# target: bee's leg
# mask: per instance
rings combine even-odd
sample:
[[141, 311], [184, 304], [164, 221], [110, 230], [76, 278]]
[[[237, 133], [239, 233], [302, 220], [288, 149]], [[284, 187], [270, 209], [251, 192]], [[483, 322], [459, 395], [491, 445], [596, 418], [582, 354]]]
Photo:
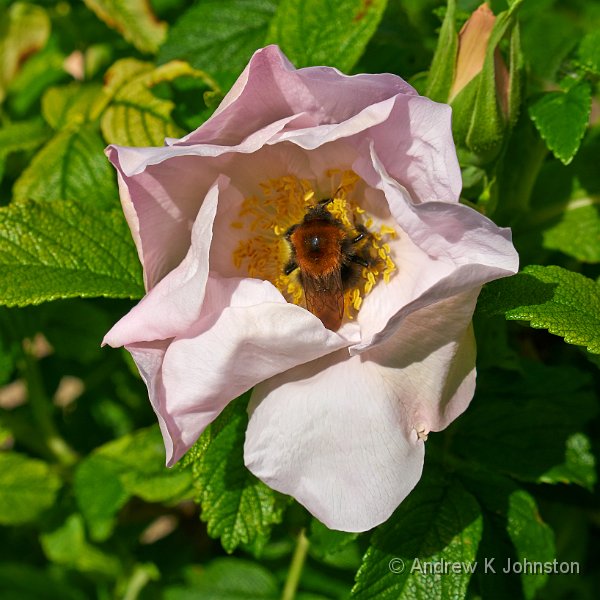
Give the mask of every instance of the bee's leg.
[[298, 264], [293, 260], [290, 260], [286, 265], [284, 269], [284, 273], [285, 275], [289, 275], [295, 270], [298, 268]]
[[351, 261], [364, 267], [368, 268], [370, 265], [369, 261], [362, 257], [358, 255], [352, 255], [350, 258]]
[[292, 226], [285, 232], [284, 237], [289, 241], [291, 236], [294, 232], [298, 226], [298, 224], [296, 224]]
[[355, 228], [359, 233], [355, 237], [351, 239], [351, 244], [355, 244], [359, 242], [365, 238], [369, 233], [365, 226], [359, 224]]

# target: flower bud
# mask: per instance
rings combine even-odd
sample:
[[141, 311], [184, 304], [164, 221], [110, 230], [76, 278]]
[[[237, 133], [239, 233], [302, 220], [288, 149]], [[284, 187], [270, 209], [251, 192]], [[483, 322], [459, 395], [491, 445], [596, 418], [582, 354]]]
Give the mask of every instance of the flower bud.
[[[464, 87], [483, 70], [488, 43], [496, 18], [488, 5], [484, 3], [478, 8], [464, 24], [458, 36], [458, 48], [454, 78], [448, 100], [451, 102]], [[495, 63], [503, 73], [507, 75], [507, 68], [497, 48], [495, 53]], [[499, 97], [506, 106], [506, 99], [507, 89], [505, 86], [499, 90]]]
[[[521, 1], [514, 1], [509, 10], [495, 16], [487, 4], [482, 4], [466, 22], [457, 36], [454, 28], [455, 2], [450, 0], [444, 25], [445, 39], [441, 36], [429, 80], [435, 100], [449, 102], [453, 108], [453, 131], [457, 145], [476, 155], [477, 162], [488, 162], [496, 157], [503, 143], [507, 132], [516, 120], [519, 101], [520, 54], [518, 25], [514, 15]], [[508, 68], [499, 50], [499, 44], [507, 35], [509, 39], [509, 64]]]

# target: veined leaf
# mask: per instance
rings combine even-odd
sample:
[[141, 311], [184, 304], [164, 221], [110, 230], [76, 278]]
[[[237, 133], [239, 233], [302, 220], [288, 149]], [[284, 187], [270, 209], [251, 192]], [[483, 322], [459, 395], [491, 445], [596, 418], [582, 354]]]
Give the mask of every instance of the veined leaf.
[[207, 523], [209, 536], [220, 537], [224, 549], [230, 553], [241, 544], [247, 544], [259, 550], [268, 540], [272, 525], [280, 522], [287, 498], [270, 489], [247, 470], [243, 461], [243, 443], [247, 422], [246, 405], [248, 398], [247, 394], [230, 404], [215, 422], [208, 428], [188, 454], [186, 460], [192, 462], [195, 482], [202, 510], [201, 519]]
[[281, 0], [269, 30], [267, 42], [278, 44], [288, 57], [298, 67], [328, 64], [346, 72], [351, 70], [361, 56], [369, 40], [377, 28], [387, 4], [387, 0], [340, 0], [336, 2], [324, 2], [320, 0]]
[[61, 131], [37, 153], [29, 165], [14, 184], [14, 201], [36, 200], [41, 201], [76, 200], [89, 205], [109, 208], [118, 206], [118, 192], [114, 173], [103, 153], [104, 143], [93, 125], [85, 125], [80, 128], [69, 128]]
[[227, 88], [241, 72], [255, 50], [264, 45], [269, 24], [275, 12], [279, 0], [204, 0], [190, 8], [179, 18], [170, 30], [166, 41], [159, 50], [159, 61], [164, 62], [174, 59], [184, 60], [194, 67], [211, 73], [223, 87]]
[[122, 298], [138, 298], [144, 293], [139, 263], [127, 225], [120, 211], [104, 211], [89, 205], [66, 202], [23, 202], [0, 208], [0, 267], [4, 276], [0, 279], [0, 305], [21, 306], [62, 298], [81, 296], [86, 297], [102, 296]]
[[[252, 562], [231, 557], [233, 558], [218, 558], [210, 563], [198, 573], [192, 571], [188, 576], [188, 585], [168, 587], [165, 591], [164, 600], [191, 600], [195, 599], [210, 600], [277, 600], [280, 596], [278, 583], [274, 575], [262, 566]], [[298, 599], [302, 600], [305, 596], [298, 595]]]
[[150, 3], [146, 0], [84, 0], [86, 4], [100, 19], [123, 35], [125, 39], [131, 43], [139, 50], [146, 53], [155, 53], [165, 38], [168, 24], [158, 21], [152, 11]]
[[[352, 592], [352, 598], [358, 600], [392, 598], [400, 600], [419, 598], [436, 598], [446, 600], [464, 597], [472, 572], [482, 529], [482, 521], [479, 506], [473, 497], [456, 481], [447, 484], [440, 472], [429, 470], [414, 490], [386, 523], [380, 526], [375, 532], [356, 577], [356, 583]], [[439, 576], [431, 573], [434, 563], [445, 563], [464, 565], [459, 573], [449, 573]]]
[[597, 198], [578, 198], [567, 204], [559, 221], [543, 231], [543, 244], [545, 248], [559, 250], [583, 262], [600, 263], [600, 209]]
[[96, 120], [100, 115], [106, 104], [106, 98], [102, 91], [102, 87], [98, 84], [91, 84], [83, 85], [76, 82], [65, 86], [55, 86], [46, 91], [42, 99], [42, 113], [47, 122], [55, 129], [62, 129], [68, 124], [79, 124]]
[[536, 591], [545, 585], [549, 574], [523, 569], [518, 582], [515, 573], [503, 578], [501, 571], [507, 565], [507, 561], [524, 562], [525, 559], [533, 563], [551, 562], [556, 556], [553, 531], [541, 518], [534, 498], [527, 492], [519, 487], [510, 479], [497, 473], [492, 469], [479, 467], [472, 463], [460, 469], [459, 477], [470, 492], [474, 494], [484, 511], [484, 533], [479, 547], [477, 575], [479, 591], [483, 598], [525, 597], [529, 600], [535, 597]]
[[455, 425], [454, 446], [456, 453], [473, 463], [484, 465], [490, 472], [503, 472], [522, 481], [553, 483], [574, 483], [588, 488], [594, 483], [596, 475], [593, 456], [589, 453], [589, 443], [582, 430], [598, 411], [589, 376], [579, 370], [565, 367], [548, 367], [528, 362], [520, 375], [512, 374], [509, 382], [505, 374], [489, 375], [480, 384], [471, 407]]
[[592, 31], [585, 36], [581, 41], [578, 50], [578, 59], [580, 64], [584, 69], [589, 71], [596, 75], [600, 75], [600, 31]]
[[545, 93], [542, 97], [529, 107], [529, 114], [544, 141], [553, 154], [566, 165], [570, 163], [578, 150], [587, 127], [591, 108], [591, 87], [585, 80], [564, 91], [556, 91]]
[[34, 150], [46, 142], [51, 135], [51, 131], [40, 118], [35, 118], [30, 120], [11, 123], [0, 129], [0, 181], [2, 181], [2, 168], [4, 161], [9, 154], [16, 152]]
[[563, 337], [567, 343], [584, 346], [592, 353], [600, 355], [600, 284], [582, 275], [557, 266], [540, 266], [535, 265], [526, 267], [515, 276], [493, 282], [485, 286], [477, 306], [485, 313], [503, 314], [507, 320], [516, 320], [529, 321], [532, 327], [546, 329], [551, 333]]
[[216, 84], [204, 73], [181, 61], [173, 61], [158, 67], [135, 59], [123, 59], [114, 64], [107, 73], [105, 91], [110, 103], [102, 117], [101, 125], [103, 134], [107, 142], [117, 144], [133, 146], [153, 146], [163, 145], [165, 137], [177, 137], [185, 133], [171, 120], [171, 113], [174, 107], [173, 102], [158, 98], [152, 94], [151, 88], [161, 82], [169, 81], [184, 76], [202, 79], [210, 86], [216, 89]]

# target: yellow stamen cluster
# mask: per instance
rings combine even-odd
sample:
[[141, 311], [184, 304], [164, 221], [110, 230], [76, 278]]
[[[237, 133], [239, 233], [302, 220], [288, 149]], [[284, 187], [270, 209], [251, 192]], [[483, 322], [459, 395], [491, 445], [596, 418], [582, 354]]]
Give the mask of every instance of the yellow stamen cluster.
[[370, 233], [357, 244], [357, 252], [369, 260], [370, 267], [360, 267], [359, 276], [345, 292], [346, 317], [352, 319], [360, 308], [364, 298], [381, 279], [387, 284], [396, 268], [387, 241], [396, 238], [396, 231], [385, 224], [375, 228], [373, 221], [357, 203], [352, 194], [360, 178], [352, 171], [328, 170], [325, 175], [331, 180], [331, 190], [327, 193], [318, 193], [309, 182], [290, 175], [270, 180], [260, 185], [262, 192], [261, 196], [250, 196], [243, 201], [238, 220], [230, 224], [234, 228], [248, 231], [248, 237], [240, 241], [233, 254], [233, 261], [236, 268], [245, 270], [248, 276], [268, 280], [276, 286], [288, 301], [300, 305], [304, 304], [303, 290], [296, 273], [285, 274], [284, 269], [291, 257], [291, 249], [285, 235], [289, 228], [301, 222], [308, 211], [322, 199], [333, 198], [326, 208], [344, 227], [350, 236], [355, 236], [359, 225], [364, 226]]

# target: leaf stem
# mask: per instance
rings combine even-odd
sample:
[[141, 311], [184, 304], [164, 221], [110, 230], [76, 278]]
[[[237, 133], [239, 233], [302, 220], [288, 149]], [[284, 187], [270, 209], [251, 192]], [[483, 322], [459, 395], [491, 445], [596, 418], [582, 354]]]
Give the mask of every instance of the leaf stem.
[[286, 580], [282, 595], [280, 600], [294, 600], [303, 568], [306, 558], [309, 545], [309, 541], [305, 534], [304, 527], [299, 532], [294, 552]]
[[27, 383], [29, 401], [33, 416], [40, 433], [43, 444], [51, 455], [62, 465], [69, 466], [77, 462], [77, 454], [60, 435], [56, 428], [52, 418], [50, 401], [46, 394], [37, 360], [30, 352], [29, 343], [25, 341], [23, 356], [24, 365], [22, 371]]
[[156, 580], [158, 577], [158, 573], [154, 565], [142, 564], [137, 564], [134, 569], [132, 575], [127, 584], [127, 587], [123, 596], [123, 600], [137, 600], [138, 597], [143, 588], [152, 580]]
[[[526, 114], [522, 114], [510, 140], [503, 167], [500, 184], [500, 202], [494, 218], [498, 223], [514, 226], [520, 222], [522, 218], [530, 209], [531, 194], [548, 151], [546, 146]], [[506, 156], [510, 157], [508, 164]]]

